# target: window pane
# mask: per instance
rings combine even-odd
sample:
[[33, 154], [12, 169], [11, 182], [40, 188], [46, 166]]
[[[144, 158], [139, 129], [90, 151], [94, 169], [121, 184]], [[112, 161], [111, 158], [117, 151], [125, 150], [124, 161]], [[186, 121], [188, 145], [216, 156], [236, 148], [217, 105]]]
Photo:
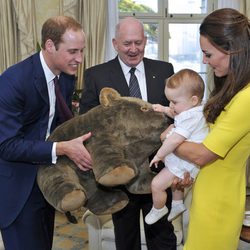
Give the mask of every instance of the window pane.
[[158, 1], [156, 0], [119, 0], [118, 4], [119, 12], [128, 12], [145, 13], [158, 13]]
[[200, 73], [204, 73], [206, 71], [206, 67], [202, 62], [202, 55], [199, 43], [199, 28], [200, 24], [191, 24], [180, 23], [176, 24], [169, 24], [170, 39], [169, 42], [169, 61], [173, 64], [175, 72], [179, 71], [181, 69], [185, 68], [189, 68], [194, 70]]
[[207, 0], [168, 0], [168, 13], [175, 14], [203, 14], [207, 13]]
[[147, 36], [147, 44], [145, 48], [145, 56], [152, 59], [158, 59], [158, 40], [159, 28], [159, 24], [157, 23], [148, 23], [144, 22], [145, 35]]

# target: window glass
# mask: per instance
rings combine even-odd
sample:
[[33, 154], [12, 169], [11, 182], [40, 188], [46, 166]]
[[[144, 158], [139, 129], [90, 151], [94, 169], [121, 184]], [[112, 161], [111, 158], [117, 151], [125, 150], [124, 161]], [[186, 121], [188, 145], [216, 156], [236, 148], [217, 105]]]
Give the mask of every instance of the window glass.
[[182, 23], [174, 24], [170, 23], [169, 26], [170, 37], [169, 42], [169, 60], [174, 66], [176, 72], [182, 68], [191, 68], [200, 73], [202, 71], [201, 67], [202, 67], [201, 61], [202, 61], [201, 55], [202, 56], [199, 43], [199, 24], [188, 24]]
[[168, 13], [175, 14], [202, 14], [207, 13], [207, 7], [206, 0], [168, 0]]
[[158, 1], [156, 0], [119, 0], [118, 5], [120, 13], [121, 12], [128, 12], [145, 13], [157, 13], [158, 11]]
[[120, 18], [127, 16], [134, 16], [143, 22], [147, 39], [147, 44], [145, 50], [145, 56], [149, 58], [162, 60], [171, 62], [173, 64], [175, 72], [184, 68], [190, 68], [200, 73], [203, 78], [206, 73], [206, 66], [202, 62], [202, 55], [199, 43], [199, 28], [200, 24], [206, 15], [213, 10], [213, 7], [216, 1], [214, 0], [119, 0], [119, 5], [118, 3]]
[[152, 59], [158, 59], [158, 48], [159, 40], [158, 42], [159, 36], [159, 24], [157, 23], [148, 23], [144, 22], [145, 35], [147, 36], [147, 44], [145, 48], [145, 56]]

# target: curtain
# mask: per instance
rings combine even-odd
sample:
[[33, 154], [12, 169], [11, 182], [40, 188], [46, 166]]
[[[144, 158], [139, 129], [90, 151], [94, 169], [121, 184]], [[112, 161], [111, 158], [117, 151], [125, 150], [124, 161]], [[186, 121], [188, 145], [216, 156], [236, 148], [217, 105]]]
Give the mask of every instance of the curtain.
[[35, 1], [31, 0], [19, 1], [21, 0], [12, 0], [15, 12], [17, 25], [18, 39], [17, 43], [18, 51], [18, 60], [22, 60], [34, 53], [36, 50], [38, 39], [37, 41], [36, 20], [36, 16]]
[[250, 1], [248, 0], [240, 0], [242, 1], [241, 5], [241, 9], [243, 13], [245, 13], [248, 17], [249, 19], [250, 17]]
[[105, 48], [106, 41], [107, 13], [107, 6], [108, 0], [79, 0], [78, 7], [78, 20], [82, 23], [86, 36], [86, 48], [84, 52], [85, 55], [84, 60], [78, 72], [78, 78], [77, 89], [82, 89], [84, 84], [83, 81], [84, 77], [83, 76], [84, 70], [90, 67], [104, 62]]
[[0, 29], [1, 40], [0, 47], [1, 60], [0, 65], [0, 72], [2, 72], [10, 66], [27, 57], [36, 51], [37, 37], [36, 27], [35, 8], [35, 4], [33, 0], [20, 1], [18, 0], [10, 0], [8, 1], [0, 1], [0, 18], [1, 22]]
[[18, 58], [17, 57], [17, 45], [16, 47], [17, 39], [17, 28], [16, 21], [13, 9], [13, 5], [12, 1], [0, 1], [0, 35], [1, 39], [0, 48], [0, 53], [1, 57], [0, 64], [0, 74], [6, 69], [13, 64], [17, 62]]
[[118, 1], [116, 0], [108, 0], [108, 16], [107, 23], [106, 42], [106, 46], [105, 61], [111, 60], [111, 59], [115, 57], [117, 53], [113, 47], [112, 40], [115, 36], [115, 27], [119, 20], [118, 9]]
[[78, 6], [77, 4], [77, 0], [60, 0], [59, 3], [59, 15], [64, 15], [72, 17], [76, 19], [77, 19], [77, 10]]

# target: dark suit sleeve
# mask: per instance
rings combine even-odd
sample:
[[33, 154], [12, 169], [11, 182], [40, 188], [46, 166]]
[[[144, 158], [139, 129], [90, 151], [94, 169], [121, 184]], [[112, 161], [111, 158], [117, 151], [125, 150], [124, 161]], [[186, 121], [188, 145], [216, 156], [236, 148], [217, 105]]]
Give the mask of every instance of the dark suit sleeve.
[[[100, 104], [99, 101], [99, 96], [101, 89], [105, 87], [109, 87], [113, 88], [119, 92], [121, 96], [129, 96], [129, 91], [128, 86], [117, 57], [115, 59], [103, 64], [97, 65], [90, 68], [85, 71], [84, 78], [84, 86], [80, 102], [80, 114], [85, 113], [92, 108]], [[164, 93], [165, 79], [172, 75], [174, 73], [172, 64], [162, 61], [155, 60], [144, 58], [144, 62], [146, 77], [148, 100], [148, 102], [153, 103], [159, 103], [166, 106], [168, 103]]]
[[144, 57], [144, 61], [146, 80], [147, 86], [148, 102], [154, 104], [158, 103], [162, 105], [166, 106], [169, 104], [168, 100], [167, 100], [164, 92], [166, 79], [171, 76], [174, 72], [172, 64], [167, 62], [145, 58]]
[[107, 62], [92, 67], [86, 70], [84, 76], [84, 86], [80, 102], [80, 113], [84, 113], [96, 106], [100, 104], [99, 101], [99, 97], [101, 90], [105, 87], [113, 88], [122, 96], [128, 96], [129, 94], [128, 84], [127, 83], [118, 59], [118, 56], [116, 58]]
[[80, 102], [80, 114], [86, 113], [87, 111], [96, 106], [99, 105], [99, 92], [100, 92], [97, 88], [97, 86], [96, 81], [94, 76], [95, 74], [94, 70], [91, 69], [93, 68], [90, 68], [86, 70], [84, 74], [84, 86], [81, 97]]

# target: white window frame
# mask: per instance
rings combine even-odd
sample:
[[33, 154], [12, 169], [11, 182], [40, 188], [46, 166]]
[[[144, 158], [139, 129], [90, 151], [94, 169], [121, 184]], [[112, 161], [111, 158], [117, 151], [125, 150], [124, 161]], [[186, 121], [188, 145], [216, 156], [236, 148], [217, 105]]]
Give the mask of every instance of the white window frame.
[[[168, 52], [169, 44], [169, 30], [168, 25], [171, 23], [201, 23], [201, 22], [207, 14], [174, 14], [168, 13], [168, 0], [151, 0], [154, 1], [158, 1], [158, 13], [149, 13], [127, 12], [119, 12], [119, 18], [121, 19], [127, 16], [134, 16], [143, 22], [152, 23], [157, 23], [159, 26], [159, 33], [158, 42], [159, 40], [158, 49], [158, 59], [168, 61], [169, 59], [169, 50]], [[215, 9], [218, 4], [218, 0], [207, 0], [207, 13], [209, 13]]]

